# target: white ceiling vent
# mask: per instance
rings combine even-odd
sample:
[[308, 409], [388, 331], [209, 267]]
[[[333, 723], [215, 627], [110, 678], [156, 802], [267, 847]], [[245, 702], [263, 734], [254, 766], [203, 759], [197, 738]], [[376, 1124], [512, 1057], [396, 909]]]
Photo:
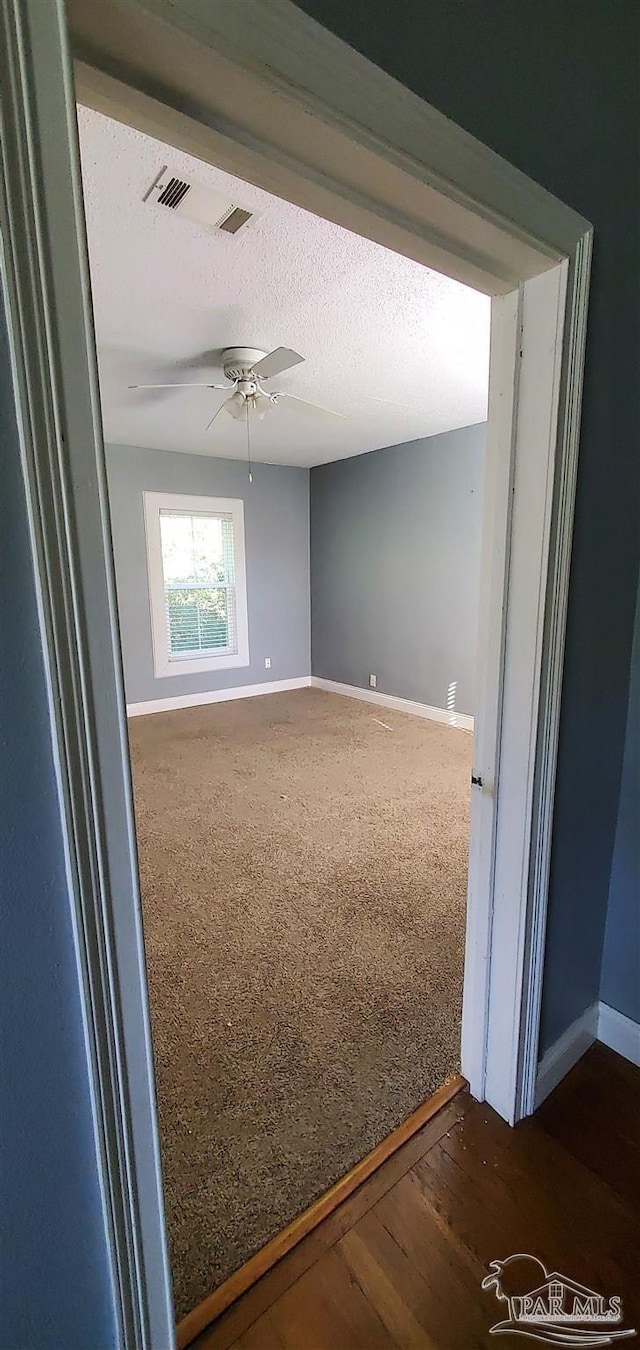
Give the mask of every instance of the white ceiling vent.
[[229, 234], [236, 234], [245, 228], [258, 214], [226, 198], [221, 194], [194, 181], [172, 175], [165, 165], [143, 198], [165, 210], [170, 210], [213, 232], [221, 230]]

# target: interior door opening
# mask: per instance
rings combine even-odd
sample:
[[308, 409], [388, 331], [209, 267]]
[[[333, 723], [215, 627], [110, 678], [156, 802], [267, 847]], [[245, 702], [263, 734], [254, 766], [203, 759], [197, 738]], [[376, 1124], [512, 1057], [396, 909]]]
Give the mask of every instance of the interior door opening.
[[[399, 1129], [459, 1075], [491, 304], [489, 297], [82, 106], [79, 128], [135, 809], [168, 1230], [177, 1318], [189, 1318], [208, 1296]], [[121, 204], [117, 218], [108, 210], [115, 191]]]
[[[272, 7], [251, 0], [261, 22], [247, 26], [226, 6], [201, 14], [185, 0], [159, 15], [164, 0], [154, 0], [141, 10], [71, 8], [79, 96], [83, 101], [363, 235], [492, 295], [491, 362], [482, 564], [478, 716], [475, 723], [473, 815], [463, 1017], [463, 1066], [475, 1093], [511, 1122], [531, 1111], [536, 1089], [541, 976], [592, 232], [584, 220], [317, 26], [293, 6]], [[119, 1327], [132, 1346], [171, 1344], [174, 1338], [163, 1207], [121, 671], [78, 167], [71, 72], [63, 13], [54, 3], [24, 0], [3, 10], [2, 212], [7, 304], [25, 480], [75, 936], [100, 1173]]]

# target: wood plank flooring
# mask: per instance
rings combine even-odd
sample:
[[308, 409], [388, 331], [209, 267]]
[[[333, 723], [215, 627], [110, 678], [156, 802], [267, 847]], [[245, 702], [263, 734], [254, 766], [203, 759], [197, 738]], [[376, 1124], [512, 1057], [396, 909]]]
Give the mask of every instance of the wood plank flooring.
[[[511, 1130], [489, 1109], [461, 1093], [193, 1344], [193, 1350], [373, 1350], [395, 1347], [405, 1350], [471, 1350], [497, 1344], [490, 1327], [507, 1316], [506, 1305], [480, 1286], [492, 1260], [529, 1252], [546, 1266], [606, 1296], [623, 1298], [623, 1327], [640, 1329], [640, 1071], [598, 1044], [590, 1051], [533, 1118]], [[523, 1339], [507, 1334], [507, 1345]]]
[[177, 1350], [186, 1350], [202, 1330], [206, 1328], [280, 1260], [337, 1209], [379, 1169], [433, 1118], [467, 1086], [465, 1080], [457, 1073], [438, 1089], [414, 1112], [330, 1188], [226, 1280], [206, 1299], [180, 1321], [177, 1328]]

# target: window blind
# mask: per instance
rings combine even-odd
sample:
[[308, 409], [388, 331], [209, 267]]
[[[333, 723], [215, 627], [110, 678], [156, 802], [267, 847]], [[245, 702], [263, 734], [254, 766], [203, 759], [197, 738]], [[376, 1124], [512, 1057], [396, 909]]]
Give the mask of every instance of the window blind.
[[234, 558], [234, 526], [231, 514], [193, 513], [161, 509], [160, 522], [167, 642], [171, 659], [179, 660], [201, 654], [220, 655], [236, 653], [238, 648]]

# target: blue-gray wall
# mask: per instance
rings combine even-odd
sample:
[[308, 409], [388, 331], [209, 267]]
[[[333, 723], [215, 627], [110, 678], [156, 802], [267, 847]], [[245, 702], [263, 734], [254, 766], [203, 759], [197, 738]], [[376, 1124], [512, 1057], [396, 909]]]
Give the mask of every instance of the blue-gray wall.
[[1, 898], [0, 969], [0, 1154], [3, 1160], [0, 1211], [0, 1343], [9, 1350], [102, 1350], [115, 1345], [115, 1327], [99, 1190], [78, 979], [49, 726], [48, 709], [4, 320], [0, 311], [0, 446], [2, 465], [0, 520], [0, 706], [1, 730], [0, 823]]
[[[260, 464], [253, 465], [253, 484], [249, 484], [245, 463], [196, 455], [119, 446], [107, 448], [107, 468], [127, 702], [134, 703], [232, 687], [300, 677], [310, 674], [309, 553], [309, 470]], [[240, 498], [244, 500], [246, 546], [250, 665], [238, 669], [154, 678], [142, 493], [152, 491]], [[264, 658], [271, 657], [271, 668], [265, 671]]]
[[603, 1001], [640, 1024], [640, 588], [636, 610], [635, 633], [631, 672], [631, 683], [621, 787], [611, 878], [602, 965], [600, 996]]
[[596, 226], [555, 811], [541, 1044], [543, 1050], [598, 997], [602, 949], [618, 809], [629, 690], [629, 672], [640, 548], [640, 453], [639, 420], [640, 318], [637, 289], [638, 153], [638, 0], [490, 0], [394, 0], [295, 0], [301, 8], [589, 219]]
[[318, 676], [366, 688], [370, 671], [377, 675], [377, 690], [445, 708], [451, 684], [457, 711], [474, 713], [478, 590], [481, 539], [485, 425], [481, 424], [326, 464], [311, 470], [311, 575], [312, 673]]

